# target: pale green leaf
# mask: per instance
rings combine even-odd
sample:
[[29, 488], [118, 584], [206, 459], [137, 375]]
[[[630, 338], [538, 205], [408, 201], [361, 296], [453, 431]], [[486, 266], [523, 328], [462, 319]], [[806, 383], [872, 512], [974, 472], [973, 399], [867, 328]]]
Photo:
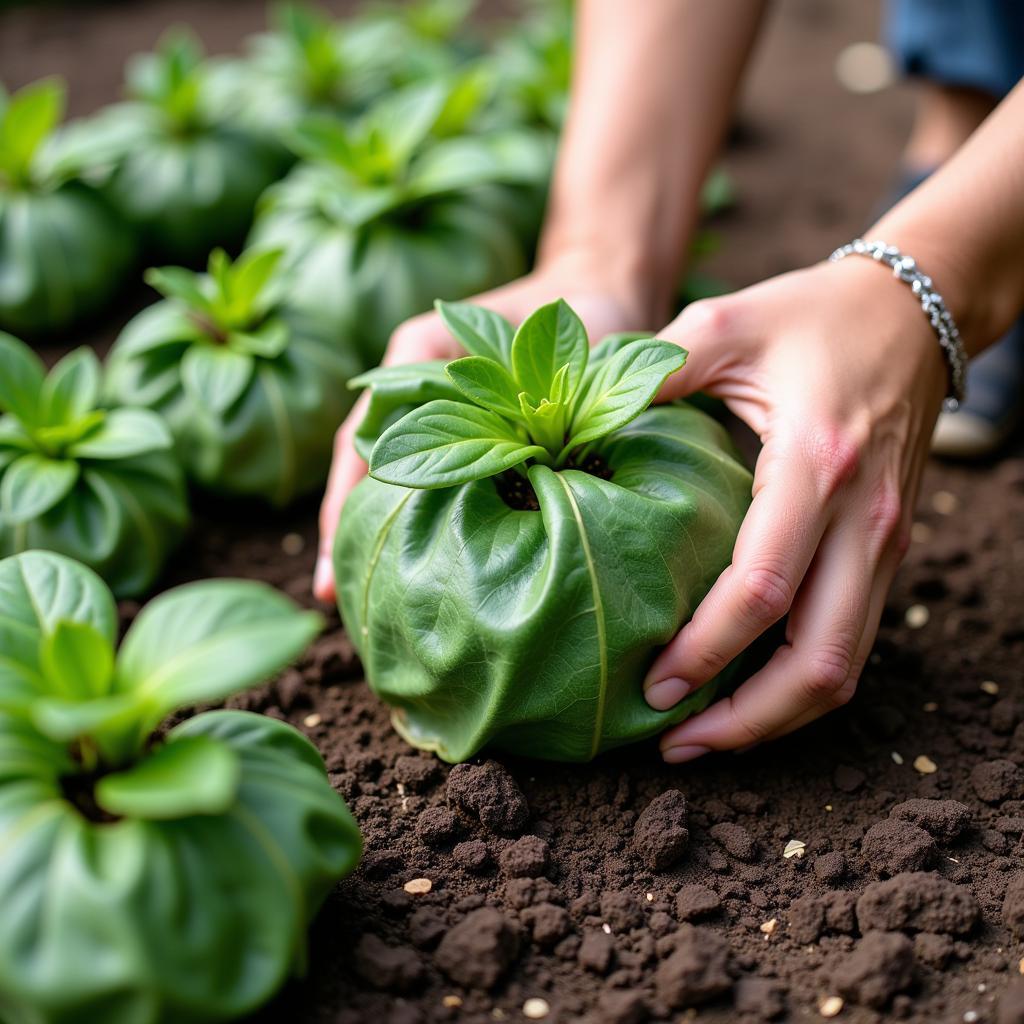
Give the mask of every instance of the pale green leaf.
[[0, 410], [6, 410], [28, 428], [36, 425], [41, 419], [41, 397], [45, 376], [45, 367], [37, 355], [23, 343], [9, 334], [0, 332]]
[[486, 357], [506, 367], [511, 364], [511, 350], [514, 331], [510, 323], [503, 316], [482, 307], [467, 303], [446, 302], [437, 300], [435, 307], [445, 325], [457, 342], [463, 346], [469, 355]]
[[172, 267], [150, 268], [144, 274], [144, 281], [166, 298], [180, 302], [194, 311], [209, 315], [213, 315], [213, 302], [203, 289], [203, 276], [183, 268]]
[[63, 424], [72, 422], [84, 416], [95, 408], [99, 397], [101, 382], [101, 369], [99, 359], [92, 349], [84, 346], [71, 352], [59, 361], [45, 380], [41, 393], [41, 418], [48, 424]]
[[95, 790], [97, 804], [110, 814], [144, 820], [170, 820], [198, 814], [211, 815], [225, 813], [235, 801], [241, 777], [240, 757], [229, 745], [214, 738], [200, 735], [176, 738], [164, 744], [127, 770], [107, 775], [97, 783]]
[[10, 97], [0, 123], [0, 167], [4, 167], [15, 180], [23, 180], [27, 174], [33, 158], [41, 145], [52, 133], [63, 117], [66, 91], [63, 82], [54, 78], [47, 78], [26, 86]]
[[102, 425], [83, 440], [72, 445], [67, 452], [77, 459], [113, 460], [127, 458], [149, 452], [169, 450], [174, 444], [169, 429], [158, 415], [148, 410], [125, 408], [108, 411]]
[[65, 497], [76, 483], [80, 471], [77, 463], [69, 460], [51, 459], [40, 454], [28, 453], [16, 460], [7, 468], [0, 483], [0, 520], [9, 526], [28, 522], [45, 513]]
[[556, 374], [564, 366], [568, 366], [567, 377], [568, 399], [573, 398], [582, 379], [588, 356], [588, 341], [585, 328], [576, 313], [561, 299], [538, 309], [521, 324], [514, 337], [511, 348], [511, 357], [513, 373], [520, 388], [526, 392], [534, 403], [550, 396]]
[[252, 356], [224, 347], [205, 344], [196, 344], [191, 347], [182, 359], [181, 368], [181, 379], [185, 392], [197, 407], [218, 415], [227, 411], [242, 394], [252, 379], [254, 364]]
[[459, 391], [477, 405], [505, 417], [517, 420], [520, 413], [519, 390], [510, 373], [499, 363], [492, 359], [480, 356], [469, 356], [449, 363], [445, 369], [446, 374]]
[[108, 693], [113, 674], [114, 660], [113, 648], [109, 638], [88, 622], [60, 620], [52, 631], [44, 635], [40, 648], [40, 663], [52, 695], [69, 700], [90, 700]]
[[382, 434], [373, 449], [370, 460], [370, 475], [384, 482], [419, 488], [437, 488], [453, 486], [496, 475], [533, 457], [545, 455], [545, 450], [522, 439], [511, 424], [495, 414], [468, 404], [439, 399], [428, 403], [410, 412]]

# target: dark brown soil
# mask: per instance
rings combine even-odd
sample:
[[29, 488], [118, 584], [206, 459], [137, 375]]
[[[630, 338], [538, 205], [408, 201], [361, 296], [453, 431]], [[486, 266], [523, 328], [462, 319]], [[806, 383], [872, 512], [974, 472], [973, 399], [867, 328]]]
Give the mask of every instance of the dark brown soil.
[[[358, 872], [335, 890], [312, 928], [310, 971], [253, 1021], [329, 1024], [517, 1021], [548, 1006], [546, 1021], [630, 1024], [648, 1020], [706, 1020], [820, 1020], [824, 997], [844, 999], [839, 1021], [1024, 1022], [1024, 879], [1021, 854], [1024, 829], [1024, 624], [1024, 451], [1019, 444], [1003, 463], [981, 468], [929, 468], [913, 545], [890, 599], [877, 645], [855, 701], [840, 714], [770, 747], [667, 769], [651, 744], [571, 767], [509, 759], [453, 770], [411, 750], [390, 730], [386, 710], [369, 694], [337, 618], [296, 668], [236, 704], [286, 718], [316, 740], [365, 833], [368, 852]], [[876, 35], [874, 5], [788, 0], [778, 5], [748, 89], [739, 141], [727, 160], [740, 193], [740, 207], [722, 224], [723, 246], [708, 268], [738, 284], [821, 257], [860, 229], [892, 172], [909, 114], [905, 87], [865, 99], [842, 92], [831, 71], [841, 46]], [[262, 21], [261, 2], [162, 2], [37, 8], [0, 15], [0, 66], [11, 84], [55, 70], [69, 75], [78, 112], [114, 97], [120, 58], [172, 21], [192, 21], [214, 50], [231, 45]], [[315, 503], [280, 516], [254, 514], [251, 508], [207, 502], [166, 582], [233, 574], [268, 580], [307, 604], [315, 546]], [[910, 629], [906, 611], [924, 605], [926, 624]], [[430, 891], [409, 894], [402, 887], [412, 879], [429, 879]], [[783, 855], [792, 839], [803, 842], [802, 855]]]

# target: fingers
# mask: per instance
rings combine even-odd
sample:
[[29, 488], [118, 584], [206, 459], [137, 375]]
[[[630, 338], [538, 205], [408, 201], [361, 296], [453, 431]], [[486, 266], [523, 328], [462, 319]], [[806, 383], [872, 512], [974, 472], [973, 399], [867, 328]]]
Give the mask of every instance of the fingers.
[[812, 455], [801, 445], [768, 444], [758, 462], [754, 498], [737, 538], [732, 561], [698, 607], [692, 619], [658, 657], [645, 679], [645, 697], [656, 710], [667, 710], [694, 689], [708, 682], [762, 633], [787, 613], [816, 552], [830, 514], [828, 508], [835, 484], [816, 469]]
[[897, 506], [883, 496], [872, 503], [851, 502], [849, 513], [837, 520], [826, 536], [793, 607], [789, 625], [790, 643], [775, 653], [766, 666], [741, 685], [736, 692], [694, 718], [666, 732], [661, 743], [664, 759], [677, 764], [709, 751], [741, 748], [781, 735], [844, 704], [851, 697], [877, 628], [885, 596], [899, 560], [900, 517]]

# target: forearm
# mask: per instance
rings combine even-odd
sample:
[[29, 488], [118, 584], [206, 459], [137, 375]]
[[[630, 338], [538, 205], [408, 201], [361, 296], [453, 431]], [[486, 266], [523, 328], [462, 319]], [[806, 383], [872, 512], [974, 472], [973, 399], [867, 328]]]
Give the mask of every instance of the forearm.
[[871, 238], [880, 238], [915, 256], [923, 271], [931, 275], [956, 320], [969, 353], [975, 354], [1000, 337], [1024, 308], [1024, 126], [1024, 82], [1007, 97], [955, 157], [871, 228]]
[[582, 0], [578, 6], [573, 91], [541, 246], [541, 261], [575, 257], [598, 262], [641, 296], [641, 304], [655, 316], [667, 314], [672, 290], [680, 272], [697, 215], [701, 186], [726, 130], [737, 87], [765, 6], [764, 0], [730, 0], [721, 4], [698, 0], [648, 0], [632, 5], [616, 0]]

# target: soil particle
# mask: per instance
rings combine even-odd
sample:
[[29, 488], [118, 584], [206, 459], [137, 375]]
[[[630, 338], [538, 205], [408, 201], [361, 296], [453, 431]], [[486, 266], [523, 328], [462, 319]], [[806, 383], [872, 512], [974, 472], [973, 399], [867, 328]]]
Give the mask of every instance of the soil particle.
[[737, 1013], [759, 1020], [775, 1020], [786, 1014], [786, 987], [777, 980], [752, 976], [738, 979], [734, 988], [734, 1005]]
[[457, 844], [452, 851], [452, 856], [456, 863], [472, 873], [481, 873], [487, 871], [492, 862], [489, 848], [484, 841], [477, 839], [462, 842]]
[[949, 963], [954, 953], [954, 942], [948, 935], [925, 932], [917, 934], [914, 938], [914, 952], [918, 961], [937, 970], [942, 970]]
[[640, 860], [652, 871], [666, 871], [675, 865], [682, 857], [688, 845], [687, 808], [685, 797], [679, 790], [669, 789], [651, 801], [638, 817], [633, 836], [633, 848]]
[[731, 794], [728, 799], [728, 803], [738, 812], [746, 814], [755, 815], [763, 813], [767, 807], [767, 801], [762, 795], [746, 790], [740, 790]]
[[1002, 906], [1002, 920], [1016, 938], [1024, 938], [1024, 872], [1015, 875], [1010, 881], [1007, 887]]
[[804, 895], [793, 901], [789, 909], [789, 933], [794, 942], [808, 944], [816, 942], [825, 928], [825, 919], [826, 907], [823, 900], [813, 895]]
[[420, 949], [431, 949], [435, 947], [447, 930], [447, 924], [442, 914], [432, 907], [420, 907], [409, 916], [408, 931], [409, 940]]
[[862, 931], [874, 930], [893, 931], [900, 930], [933, 932], [955, 935], [968, 934], [981, 916], [978, 901], [970, 890], [950, 882], [934, 872], [915, 872], [897, 875], [889, 880], [869, 884], [857, 902], [856, 909], [858, 923]]
[[1016, 979], [1009, 984], [1000, 996], [998, 1005], [997, 1024], [1024, 1024], [1024, 980]]
[[602, 893], [600, 900], [600, 913], [604, 923], [608, 924], [613, 933], [624, 933], [639, 927], [643, 924], [643, 911], [639, 898], [629, 891], [609, 891]]
[[700, 918], [709, 916], [718, 912], [721, 906], [721, 900], [718, 894], [708, 886], [700, 884], [690, 884], [682, 887], [677, 893], [675, 903], [677, 916], [681, 922], [690, 922]]
[[739, 824], [724, 822], [712, 826], [709, 830], [710, 836], [732, 856], [739, 860], [746, 862], [753, 861], [757, 854], [757, 845], [755, 840], [748, 830]]
[[532, 834], [521, 838], [505, 848], [499, 856], [499, 865], [504, 874], [513, 878], [536, 878], [544, 875], [549, 865], [550, 851], [548, 842]]
[[572, 925], [567, 911], [562, 907], [546, 902], [526, 908], [521, 916], [530, 933], [531, 939], [536, 945], [547, 948], [554, 946], [570, 932]]
[[844, 854], [839, 851], [832, 851], [814, 858], [813, 867], [816, 877], [824, 883], [830, 884], [840, 881], [847, 872], [847, 864]]
[[865, 834], [861, 848], [862, 854], [872, 870], [883, 877], [922, 870], [930, 864], [936, 853], [935, 844], [931, 835], [923, 829], [907, 821], [891, 819], [874, 824]]
[[437, 966], [452, 981], [468, 988], [491, 989], [509, 968], [518, 954], [520, 940], [518, 928], [496, 908], [482, 907], [473, 911], [446, 934], [440, 944], [434, 958]]
[[730, 991], [733, 982], [728, 970], [730, 950], [727, 940], [718, 933], [706, 928], [684, 925], [675, 937], [674, 950], [668, 958], [661, 963], [655, 974], [655, 987], [659, 1001], [670, 1009], [677, 1010], [706, 1003]]
[[846, 935], [853, 935], [857, 930], [856, 908], [857, 904], [857, 893], [851, 891], [839, 890], [828, 893], [824, 898], [825, 908], [825, 923], [827, 930]]
[[648, 1012], [640, 992], [614, 989], [603, 992], [598, 1000], [596, 1024], [640, 1024], [648, 1018]]
[[432, 806], [421, 812], [417, 819], [415, 829], [418, 838], [425, 844], [432, 847], [442, 847], [450, 844], [458, 835], [460, 831], [458, 821], [454, 813], [446, 807], [438, 806]]
[[971, 810], [966, 805], [954, 800], [941, 800], [916, 798], [899, 803], [892, 808], [889, 815], [891, 819], [909, 822], [926, 831], [939, 843], [948, 843], [954, 840], [967, 828], [971, 820]]
[[441, 774], [439, 765], [436, 760], [423, 757], [403, 755], [397, 758], [394, 765], [393, 772], [396, 781], [413, 793], [421, 793], [427, 790], [439, 780]]
[[499, 834], [516, 835], [521, 831], [529, 816], [529, 810], [525, 797], [513, 777], [497, 761], [489, 760], [480, 765], [465, 764], [455, 765], [449, 773], [447, 783], [447, 798], [450, 804], [475, 817], [487, 828]]
[[842, 958], [831, 973], [830, 982], [843, 997], [852, 1002], [879, 1010], [887, 1006], [896, 994], [905, 991], [914, 980], [914, 946], [906, 936], [895, 932], [867, 931], [852, 952]]
[[615, 950], [614, 941], [610, 935], [600, 930], [592, 930], [585, 933], [578, 951], [578, 959], [581, 966], [587, 970], [602, 975], [607, 973], [613, 961]]
[[1019, 799], [1024, 796], [1024, 772], [1012, 761], [1000, 759], [977, 764], [971, 771], [970, 781], [978, 797], [989, 804], [997, 804], [1009, 799]]
[[424, 979], [424, 968], [415, 950], [407, 947], [395, 947], [388, 944], [372, 933], [362, 935], [354, 950], [355, 968], [362, 978], [374, 987], [384, 990], [403, 993], [415, 988]]
[[846, 794], [854, 794], [862, 788], [866, 780], [866, 774], [858, 768], [846, 764], [837, 766], [833, 774], [833, 783], [837, 789]]

